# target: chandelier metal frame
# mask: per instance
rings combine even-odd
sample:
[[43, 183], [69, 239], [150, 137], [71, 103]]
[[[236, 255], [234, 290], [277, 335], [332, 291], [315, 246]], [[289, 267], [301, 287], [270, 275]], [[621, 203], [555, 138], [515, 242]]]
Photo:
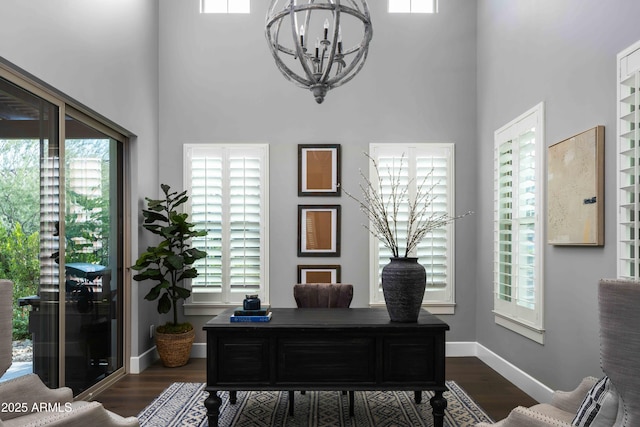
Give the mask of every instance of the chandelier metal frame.
[[[306, 0], [305, 4], [298, 0], [285, 0], [283, 8], [278, 9], [279, 0], [272, 0], [266, 18], [265, 34], [272, 54], [279, 69], [286, 79], [301, 87], [312, 91], [317, 103], [322, 103], [327, 92], [348, 82], [361, 70], [367, 58], [369, 45], [373, 32], [369, 10], [366, 0]], [[341, 14], [347, 14], [360, 20], [363, 25], [363, 37], [360, 43], [348, 49], [342, 48]], [[315, 50], [307, 49], [309, 24], [312, 12], [321, 10], [332, 12], [332, 26], [327, 18], [324, 25], [324, 36], [316, 42]], [[283, 22], [289, 16], [293, 50], [280, 42], [280, 35], [287, 36]], [[281, 55], [293, 57], [301, 66], [301, 72], [296, 72], [282, 60]], [[301, 23], [297, 18], [300, 13], [304, 16]], [[327, 28], [333, 28], [330, 33]]]

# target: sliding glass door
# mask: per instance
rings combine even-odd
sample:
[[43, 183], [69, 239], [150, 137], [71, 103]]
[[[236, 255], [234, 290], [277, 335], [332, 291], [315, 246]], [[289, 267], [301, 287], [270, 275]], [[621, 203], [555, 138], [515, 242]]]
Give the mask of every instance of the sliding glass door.
[[0, 77], [0, 194], [1, 200], [0, 217], [0, 276], [14, 281], [14, 339], [23, 350], [9, 374], [16, 376], [34, 371], [50, 387], [69, 386], [77, 396], [124, 367], [123, 326], [124, 315], [123, 232], [123, 169], [124, 137], [57, 99], [39, 95]]
[[123, 366], [122, 347], [122, 262], [122, 188], [121, 181], [122, 143], [74, 116], [67, 115], [65, 119], [65, 154], [64, 158], [65, 198], [65, 384], [77, 392], [85, 390]]

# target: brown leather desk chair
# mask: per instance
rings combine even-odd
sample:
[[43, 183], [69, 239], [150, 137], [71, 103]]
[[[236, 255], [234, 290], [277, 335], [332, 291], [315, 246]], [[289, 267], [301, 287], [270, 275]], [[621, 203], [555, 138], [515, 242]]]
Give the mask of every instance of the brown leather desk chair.
[[[353, 297], [353, 286], [349, 284], [316, 283], [310, 284], [294, 284], [294, 298], [298, 308], [349, 308]], [[353, 417], [354, 407], [354, 390], [349, 391], [349, 413]], [[293, 415], [294, 411], [294, 391], [289, 391], [289, 415]], [[300, 393], [304, 394], [304, 390]]]
[[348, 308], [353, 298], [353, 286], [349, 284], [316, 283], [310, 284], [298, 284], [294, 285], [294, 296], [298, 308]]

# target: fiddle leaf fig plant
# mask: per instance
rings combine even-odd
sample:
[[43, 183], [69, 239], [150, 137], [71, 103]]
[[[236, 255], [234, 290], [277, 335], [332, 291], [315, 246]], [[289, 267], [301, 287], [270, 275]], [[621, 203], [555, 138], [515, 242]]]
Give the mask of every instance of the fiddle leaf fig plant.
[[192, 238], [206, 235], [206, 231], [200, 231], [194, 230], [194, 224], [188, 222], [188, 214], [180, 212], [176, 209], [188, 200], [187, 192], [172, 192], [169, 185], [160, 184], [165, 198], [157, 200], [146, 198], [147, 209], [143, 209], [144, 222], [143, 227], [162, 239], [157, 246], [149, 246], [145, 252], [141, 254], [132, 268], [139, 272], [132, 278], [137, 281], [152, 280], [155, 284], [144, 298], [150, 301], [158, 300], [157, 307], [158, 313], [165, 314], [173, 309], [173, 322], [171, 326], [178, 327], [177, 303], [181, 300], [190, 297], [191, 291], [183, 286], [183, 280], [197, 277], [197, 270], [193, 265], [196, 260], [206, 257], [206, 252], [190, 246], [190, 242]]

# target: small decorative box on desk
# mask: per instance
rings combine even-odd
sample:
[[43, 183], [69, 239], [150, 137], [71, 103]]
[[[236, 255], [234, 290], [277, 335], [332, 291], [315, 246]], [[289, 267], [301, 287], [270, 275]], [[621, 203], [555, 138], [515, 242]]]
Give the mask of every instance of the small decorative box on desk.
[[259, 310], [261, 307], [261, 302], [258, 296], [259, 295], [245, 295], [245, 299], [243, 301], [243, 309], [246, 310]]

